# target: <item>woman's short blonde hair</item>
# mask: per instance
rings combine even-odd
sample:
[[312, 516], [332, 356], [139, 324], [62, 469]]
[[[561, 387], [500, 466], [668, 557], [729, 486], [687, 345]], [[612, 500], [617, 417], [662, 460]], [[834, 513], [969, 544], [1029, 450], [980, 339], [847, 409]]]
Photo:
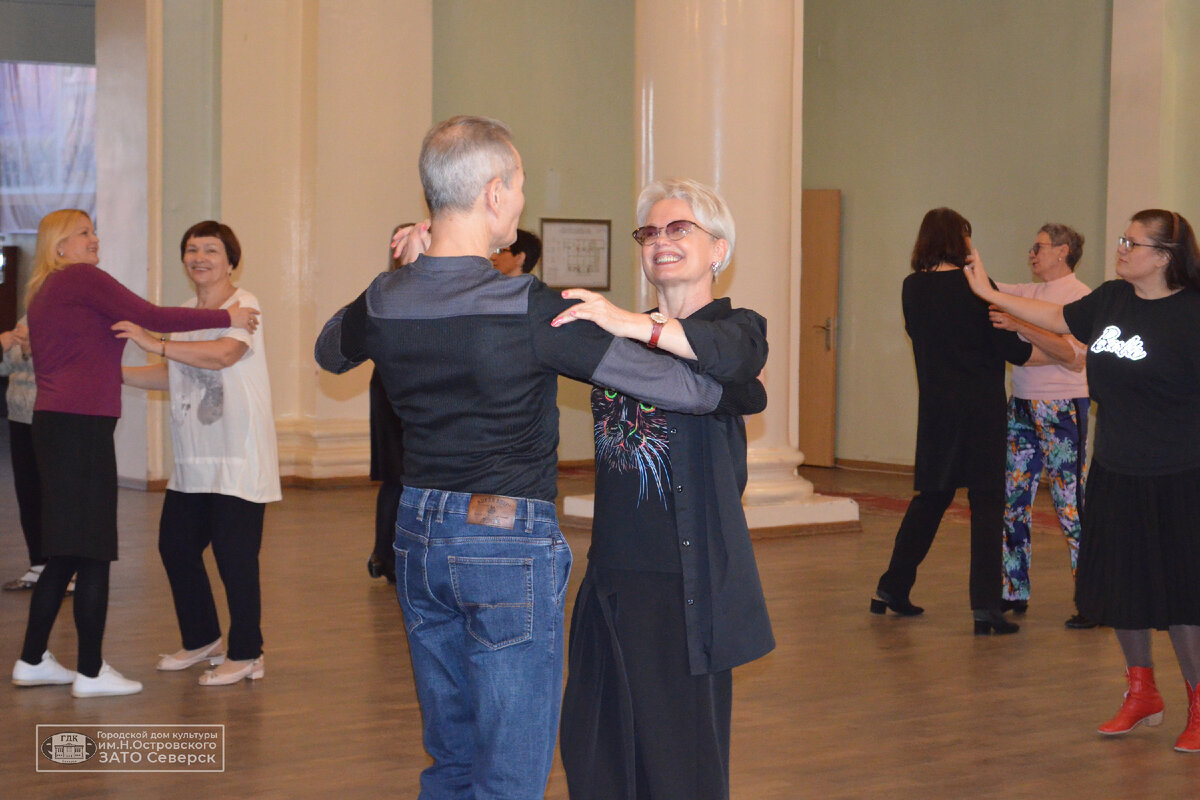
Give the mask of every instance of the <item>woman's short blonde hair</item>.
[[734, 249], [736, 234], [733, 217], [725, 201], [714, 189], [691, 179], [668, 178], [653, 181], [644, 187], [638, 198], [636, 212], [637, 227], [643, 226], [652, 206], [661, 200], [670, 199], [681, 199], [688, 203], [692, 210], [695, 222], [715, 236], [728, 242], [724, 257], [714, 270], [714, 274], [719, 274], [729, 265]]
[[91, 218], [84, 210], [69, 208], [54, 211], [44, 216], [40, 222], [38, 228], [32, 274], [27, 286], [26, 305], [30, 302], [43, 283], [50, 275], [71, 263], [58, 254], [58, 246], [69, 237], [81, 219], [91, 224]]

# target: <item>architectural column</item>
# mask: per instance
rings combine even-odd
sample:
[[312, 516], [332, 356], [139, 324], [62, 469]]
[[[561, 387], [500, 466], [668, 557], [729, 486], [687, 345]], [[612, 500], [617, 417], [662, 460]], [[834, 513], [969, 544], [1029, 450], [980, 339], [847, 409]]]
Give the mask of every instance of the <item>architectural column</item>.
[[[690, 177], [715, 186], [730, 205], [739, 233], [732, 263], [718, 282], [717, 294], [730, 297], [735, 306], [751, 307], [767, 318], [770, 356], [762, 377], [770, 400], [766, 413], [748, 419], [750, 480], [743, 501], [751, 529], [857, 521], [858, 507], [851, 499], [815, 496], [811, 484], [795, 473], [804, 456], [797, 448], [800, 281], [801, 118], [803, 23], [803, 0], [765, 0], [753, 3], [729, 3], [722, 0], [656, 0], [637, 3], [635, 29], [636, 142], [635, 167], [639, 186], [659, 177]], [[642, 276], [637, 307], [649, 307], [657, 303], [653, 289]], [[571, 504], [566, 513], [578, 513], [579, 505]]]
[[[96, 132], [97, 190], [96, 226], [101, 238], [100, 266], [136, 294], [157, 302], [161, 272], [161, 137], [162, 11], [161, 0], [101, 0], [96, 6], [97, 123]], [[122, 395], [123, 414], [115, 433], [118, 473], [122, 485], [145, 488], [149, 468], [147, 443], [161, 441], [161, 422], [157, 416], [147, 414], [147, 397], [144, 391], [124, 389]], [[144, 358], [132, 344], [125, 354], [129, 363], [144, 363]]]
[[[811, 483], [795, 474], [804, 456], [797, 448], [799, 365], [801, 155], [802, 137], [803, 0], [766, 0], [754, 3], [730, 3], [719, 0], [656, 0], [636, 4], [637, 173], [639, 185], [661, 177], [689, 176], [715, 186], [729, 203], [737, 225], [737, 245], [731, 265], [718, 283], [718, 294], [732, 298], [734, 305], [753, 308], [767, 318], [770, 355], [763, 376], [770, 402], [764, 414], [748, 419], [750, 479], [743, 501], [751, 528], [857, 521], [858, 507], [852, 500], [814, 495]], [[642, 277], [643, 308], [654, 304], [653, 288]]]
[[1105, 255], [1107, 278], [1116, 277], [1112, 252], [1131, 215], [1144, 208], [1159, 207], [1179, 211], [1195, 225], [1200, 225], [1200, 189], [1195, 177], [1200, 171], [1200, 154], [1193, 144], [1200, 133], [1200, 90], [1195, 79], [1200, 60], [1194, 44], [1200, 32], [1200, 8], [1189, 0], [1114, 0], [1110, 60], [1109, 149]]
[[223, 220], [236, 229], [243, 247], [245, 270], [242, 283], [261, 300], [283, 474], [308, 479], [362, 475], [369, 458], [367, 415], [368, 365], [338, 377], [321, 372], [312, 359], [312, 346], [323, 322], [365, 288], [387, 265], [388, 244], [394, 224], [425, 216], [415, 158], [431, 120], [432, 74], [432, 9], [429, 0], [360, 0], [351, 4], [327, 0], [257, 0], [222, 5], [221, 112], [221, 208]]

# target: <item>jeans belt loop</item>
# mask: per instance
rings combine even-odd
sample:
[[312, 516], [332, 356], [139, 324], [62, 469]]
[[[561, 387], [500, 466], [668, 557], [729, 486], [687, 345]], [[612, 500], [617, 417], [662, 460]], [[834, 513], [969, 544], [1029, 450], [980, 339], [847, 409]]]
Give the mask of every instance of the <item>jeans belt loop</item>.
[[424, 521], [425, 509], [425, 505], [432, 490], [428, 489], [424, 489], [420, 501], [417, 508], [417, 521]]
[[535, 501], [531, 499], [527, 499], [525, 502], [526, 506], [526, 533], [530, 534], [534, 531], [535, 513]]
[[439, 501], [436, 522], [440, 524], [444, 521], [444, 508], [449, 498], [450, 494], [449, 492], [442, 492]]

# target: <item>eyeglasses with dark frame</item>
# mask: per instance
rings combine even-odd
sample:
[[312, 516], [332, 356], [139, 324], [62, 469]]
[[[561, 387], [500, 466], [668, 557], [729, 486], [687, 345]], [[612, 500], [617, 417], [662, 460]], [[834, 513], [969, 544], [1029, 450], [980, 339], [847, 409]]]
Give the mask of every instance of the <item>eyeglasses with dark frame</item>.
[[1120, 236], [1117, 240], [1117, 245], [1119, 250], [1129, 251], [1137, 247], [1146, 247], [1156, 249], [1165, 250], [1169, 252], [1170, 248], [1166, 246], [1154, 243], [1144, 243], [1136, 242], [1124, 236]]
[[642, 226], [631, 233], [640, 246], [646, 246], [656, 241], [661, 234], [665, 234], [668, 239], [674, 241], [680, 240], [690, 234], [694, 227], [716, 239], [720, 237], [705, 229], [696, 222], [689, 220], [675, 220], [660, 228], [652, 225]]

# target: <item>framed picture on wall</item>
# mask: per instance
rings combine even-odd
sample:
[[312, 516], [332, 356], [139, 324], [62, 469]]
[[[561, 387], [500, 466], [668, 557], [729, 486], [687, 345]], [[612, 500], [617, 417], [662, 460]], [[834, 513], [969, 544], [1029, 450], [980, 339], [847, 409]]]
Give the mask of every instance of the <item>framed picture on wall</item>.
[[548, 285], [555, 288], [581, 287], [590, 289], [605, 290], [610, 288], [611, 220], [557, 219], [541, 218], [542, 256], [542, 279]]

